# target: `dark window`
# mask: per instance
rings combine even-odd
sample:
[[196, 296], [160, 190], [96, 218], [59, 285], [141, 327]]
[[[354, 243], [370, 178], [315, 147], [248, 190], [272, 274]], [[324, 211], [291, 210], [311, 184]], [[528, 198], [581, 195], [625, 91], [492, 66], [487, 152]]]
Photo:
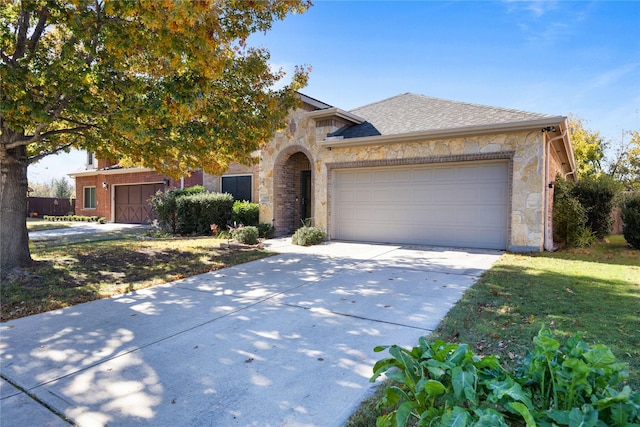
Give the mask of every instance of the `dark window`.
[[86, 209], [95, 209], [96, 207], [96, 187], [84, 187], [84, 200], [83, 207]]
[[231, 194], [236, 201], [252, 201], [252, 179], [251, 175], [244, 175], [240, 176], [222, 176], [222, 192]]

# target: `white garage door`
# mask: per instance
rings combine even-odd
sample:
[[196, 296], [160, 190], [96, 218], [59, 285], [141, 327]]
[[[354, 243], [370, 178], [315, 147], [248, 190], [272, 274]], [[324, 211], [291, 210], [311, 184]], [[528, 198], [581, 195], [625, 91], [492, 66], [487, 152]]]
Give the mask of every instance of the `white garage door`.
[[388, 167], [335, 170], [333, 177], [332, 237], [337, 239], [380, 242], [406, 243], [461, 247], [505, 249], [507, 239], [508, 189], [508, 162], [473, 162], [405, 167]]

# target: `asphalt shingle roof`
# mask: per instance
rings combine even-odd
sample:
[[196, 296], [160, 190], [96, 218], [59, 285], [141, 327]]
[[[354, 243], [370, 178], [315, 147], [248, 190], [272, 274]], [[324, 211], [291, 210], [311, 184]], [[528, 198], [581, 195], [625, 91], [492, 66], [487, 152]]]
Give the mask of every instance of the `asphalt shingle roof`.
[[351, 138], [381, 135], [390, 135], [433, 130], [455, 129], [469, 126], [492, 125], [527, 121], [555, 117], [555, 116], [489, 106], [447, 100], [410, 93], [406, 93], [354, 109], [350, 112], [365, 119], [366, 123], [341, 129], [330, 135]]

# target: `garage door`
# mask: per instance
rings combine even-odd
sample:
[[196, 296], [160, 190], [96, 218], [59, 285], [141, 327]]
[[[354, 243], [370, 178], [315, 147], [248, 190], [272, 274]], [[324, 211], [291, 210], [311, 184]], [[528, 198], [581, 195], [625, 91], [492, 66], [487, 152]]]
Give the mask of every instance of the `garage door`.
[[507, 238], [508, 191], [508, 162], [473, 162], [405, 167], [389, 167], [334, 170], [332, 222], [334, 238], [346, 240], [420, 244], [461, 247], [505, 249]]
[[115, 222], [122, 223], [146, 223], [151, 219], [152, 215], [149, 200], [158, 190], [162, 190], [165, 186], [161, 183], [153, 184], [114, 186], [115, 192]]

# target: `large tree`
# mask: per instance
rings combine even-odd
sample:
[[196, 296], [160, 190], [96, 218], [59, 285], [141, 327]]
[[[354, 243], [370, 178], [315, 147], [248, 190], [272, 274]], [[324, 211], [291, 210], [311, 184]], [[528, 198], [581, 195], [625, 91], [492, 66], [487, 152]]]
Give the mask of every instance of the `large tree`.
[[172, 176], [178, 176], [195, 167], [218, 174], [232, 162], [251, 163], [251, 154], [283, 124], [288, 112], [297, 102], [295, 91], [306, 84], [307, 72], [298, 67], [289, 84], [277, 90], [273, 86], [285, 73], [269, 68], [267, 50], [247, 47], [246, 40], [254, 32], [267, 31], [275, 20], [283, 19], [288, 13], [303, 13], [310, 4], [307, 0], [9, 0], [1, 0], [0, 8], [0, 277], [13, 268], [28, 266], [31, 262], [24, 210], [27, 187], [27, 165], [43, 157], [72, 147], [94, 151], [98, 157], [119, 160], [121, 165], [150, 167]]
[[584, 126], [583, 120], [574, 116], [570, 116], [569, 121], [571, 129], [571, 141], [576, 161], [578, 177], [595, 176], [600, 175], [603, 171], [602, 163], [604, 159], [607, 145], [606, 141], [602, 138], [598, 131], [592, 131]]
[[[616, 180], [621, 182], [626, 190], [631, 191], [640, 191], [640, 131], [630, 131], [624, 133], [621, 141], [614, 151], [613, 158], [609, 166], [609, 174]], [[625, 142], [625, 136], [629, 138]]]

